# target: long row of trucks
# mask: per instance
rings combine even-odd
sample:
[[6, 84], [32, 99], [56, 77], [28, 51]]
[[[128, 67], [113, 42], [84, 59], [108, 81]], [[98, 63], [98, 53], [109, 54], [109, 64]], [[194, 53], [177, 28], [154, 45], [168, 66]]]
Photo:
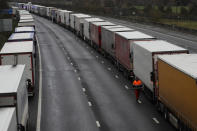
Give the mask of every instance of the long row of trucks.
[[[29, 117], [29, 110], [28, 97], [34, 96], [35, 83], [36, 61], [36, 43], [37, 45], [35, 34], [35, 27], [33, 18], [31, 14], [27, 11], [22, 9], [24, 6], [21, 5], [17, 7], [13, 7], [14, 10], [13, 15], [15, 17], [19, 20], [18, 25], [12, 34], [2, 48], [0, 52], [0, 131], [27, 131], [28, 129], [29, 121], [28, 123]], [[25, 8], [29, 10], [30, 6], [27, 6]]]
[[[167, 120], [177, 129], [181, 131], [186, 131], [190, 130], [195, 131], [197, 130], [197, 105], [195, 101], [197, 100], [197, 54], [189, 54], [188, 50], [165, 41], [159, 40], [155, 37], [124, 26], [115, 24], [99, 18], [91, 16], [87, 14], [78, 13], [71, 11], [59, 9], [55, 7], [49, 7], [31, 4], [30, 11], [35, 14], [45, 17], [70, 30], [84, 40], [91, 46], [108, 58], [118, 69], [124, 73], [124, 75], [132, 81], [136, 77], [142, 81], [144, 86], [144, 92], [154, 103], [163, 116]], [[40, 15], [43, 14], [33, 10], [35, 6], [43, 8], [45, 15]]]

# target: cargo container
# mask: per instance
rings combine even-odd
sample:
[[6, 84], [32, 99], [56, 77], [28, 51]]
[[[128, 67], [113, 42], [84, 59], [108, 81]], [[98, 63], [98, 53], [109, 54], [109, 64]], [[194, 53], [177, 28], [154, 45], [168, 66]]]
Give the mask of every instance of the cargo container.
[[111, 26], [103, 26], [102, 28], [101, 35], [102, 35], [101, 39], [102, 43], [101, 47], [103, 51], [104, 54], [107, 55], [113, 62], [115, 59], [115, 32], [125, 32], [133, 31], [135, 30], [130, 28], [124, 27], [122, 25], [121, 29], [118, 25], [116, 29], [116, 26], [113, 27], [115, 28], [110, 27], [112, 28], [108, 28]]
[[65, 16], [66, 26], [68, 28], [70, 28], [71, 24], [70, 26], [71, 21], [70, 16], [73, 12], [71, 11], [67, 11], [65, 15], [66, 17]]
[[133, 49], [132, 51], [133, 43], [136, 41], [146, 41], [155, 40], [156, 38], [143, 33], [138, 31], [135, 31], [131, 32], [116, 32], [115, 37], [115, 52], [117, 63], [117, 65], [120, 71], [121, 69], [125, 74], [125, 76], [132, 77], [133, 75]]
[[196, 131], [197, 129], [197, 103], [196, 105], [197, 96], [197, 54], [183, 54], [181, 55], [167, 55], [159, 56], [158, 59], [158, 74], [159, 96], [159, 102], [158, 106], [164, 117], [166, 119], [171, 122], [173, 126], [182, 131], [190, 131], [188, 130]]
[[61, 15], [60, 15], [62, 10], [58, 9], [56, 12], [56, 22], [60, 24], [61, 20]]
[[186, 54], [190, 52], [188, 50], [178, 46], [172, 44], [165, 41], [160, 40], [156, 40], [154, 41], [138, 41], [133, 43], [133, 71], [136, 77], [138, 77], [143, 83], [148, 90], [147, 89], [148, 92], [146, 93], [150, 93], [152, 100], [156, 100], [157, 98], [157, 92], [156, 83], [158, 82], [157, 77], [157, 61], [158, 55], [164, 55], [168, 54], [172, 55], [177, 54]]
[[101, 26], [114, 26], [115, 24], [108, 22], [91, 22], [90, 25], [90, 31], [91, 33], [90, 34], [91, 38], [90, 36], [92, 46], [98, 49], [102, 48], [101, 47], [101, 36], [102, 38], [101, 33]]
[[84, 31], [83, 29], [84, 40], [85, 40], [89, 41], [90, 39], [90, 22], [104, 22], [104, 20], [99, 18], [85, 18], [87, 19], [82, 19], [82, 20], [84, 24]]
[[26, 20], [33, 19], [32, 15], [21, 15], [19, 19], [20, 20]]
[[47, 10], [45, 6], [38, 6], [38, 14], [43, 17], [44, 16], [46, 16]]
[[51, 18], [51, 10], [55, 8], [56, 7], [46, 7], [46, 12], [47, 10], [46, 15], [48, 18]]
[[18, 131], [17, 127], [18, 127], [16, 115], [16, 108], [14, 107], [3, 107], [5, 108], [0, 108], [0, 119], [1, 117], [0, 122], [0, 131]]
[[91, 16], [90, 15], [82, 14], [80, 15], [76, 15], [74, 16], [75, 24], [75, 28], [74, 28], [77, 34], [80, 35], [82, 33], [83, 33], [84, 26], [83, 21], [83, 19], [87, 18], [91, 18]]
[[33, 19], [28, 19], [24, 20], [20, 20], [18, 24], [19, 27], [30, 26], [35, 28], [35, 24]]
[[35, 57], [34, 59], [35, 53], [35, 49], [33, 45], [33, 41], [26, 41], [22, 42], [9, 42], [5, 43], [1, 51], [0, 52], [0, 65], [10, 65], [25, 64], [25, 76], [27, 80], [28, 78], [29, 83], [28, 88], [28, 92], [29, 96], [33, 96], [34, 95], [35, 79]]
[[27, 41], [34, 41], [34, 44], [36, 44], [35, 34], [33, 33], [11, 33], [13, 34], [9, 37], [8, 42], [12, 42]]
[[35, 33], [35, 29], [32, 27], [16, 27], [15, 29], [15, 33]]
[[111, 26], [102, 26], [101, 28], [109, 29], [114, 28], [124, 28], [126, 26], [118, 25], [115, 25]]
[[51, 18], [52, 22], [56, 22], [56, 17], [58, 16], [56, 16], [58, 9], [54, 8], [52, 9], [51, 10]]
[[67, 10], [60, 10], [60, 15], [59, 13], [60, 17], [60, 23], [61, 25], [65, 25], [66, 23], [66, 14]]
[[[24, 69], [25, 69], [25, 65], [19, 65], [15, 66], [9, 65], [5, 65], [7, 66], [0, 66], [0, 81], [1, 85], [0, 92], [0, 110], [1, 108], [10, 107], [15, 107], [16, 111], [17, 124], [21, 125], [22, 127], [26, 128], [27, 123], [28, 119], [28, 97], [26, 85], [26, 79]], [[1, 119], [2, 121], [2, 118]]]

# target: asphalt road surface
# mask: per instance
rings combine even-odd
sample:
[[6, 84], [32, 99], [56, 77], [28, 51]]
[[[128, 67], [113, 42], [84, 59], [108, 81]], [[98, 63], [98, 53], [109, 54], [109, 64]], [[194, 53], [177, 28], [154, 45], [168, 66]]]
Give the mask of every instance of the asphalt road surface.
[[156, 110], [153, 104], [142, 95], [140, 99], [142, 103], [140, 104], [136, 102], [134, 92], [130, 89], [131, 83], [121, 75], [113, 65], [85, 43], [78, 38], [71, 32], [56, 24], [54, 24], [50, 21], [41, 17], [34, 16], [36, 26], [38, 41], [40, 45], [42, 64], [42, 95], [41, 100], [42, 104], [40, 130], [43, 131], [97, 131], [154, 131], [174, 131], [175, 129], [167, 122], [162, 117]]

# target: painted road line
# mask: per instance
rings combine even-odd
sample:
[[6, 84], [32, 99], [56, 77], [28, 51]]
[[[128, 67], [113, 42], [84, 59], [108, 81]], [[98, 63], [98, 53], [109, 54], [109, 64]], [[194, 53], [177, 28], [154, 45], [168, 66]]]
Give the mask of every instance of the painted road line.
[[91, 108], [92, 104], [91, 101], [90, 103], [89, 101], [88, 104]]
[[108, 70], [111, 71], [111, 69], [112, 68], [108, 67]]
[[72, 65], [73, 65], [73, 63], [69, 63]]
[[141, 104], [143, 102], [140, 100], [138, 100], [138, 103]]
[[117, 75], [114, 76], [118, 79], [120, 77]]
[[100, 62], [103, 64], [104, 64], [104, 61]]
[[38, 41], [38, 38], [36, 37], [38, 47], [39, 59], [39, 71], [40, 69], [39, 76], [39, 91], [38, 106], [37, 121], [36, 127], [36, 131], [40, 131], [41, 121], [41, 116], [42, 102], [42, 70], [41, 72], [42, 66], [42, 62], [41, 58], [40, 45]]
[[79, 76], [78, 78], [79, 82], [81, 79]]
[[101, 126], [99, 122], [100, 121], [96, 121], [97, 128], [98, 126], [100, 129]]
[[126, 85], [125, 86], [125, 87], [128, 91], [129, 87]]
[[75, 72], [77, 72], [76, 68], [74, 71]]
[[82, 88], [83, 92], [85, 92], [87, 90], [84, 88]]
[[156, 119], [158, 118], [153, 117], [155, 118], [152, 118], [156, 124], [157, 124], [161, 123]]

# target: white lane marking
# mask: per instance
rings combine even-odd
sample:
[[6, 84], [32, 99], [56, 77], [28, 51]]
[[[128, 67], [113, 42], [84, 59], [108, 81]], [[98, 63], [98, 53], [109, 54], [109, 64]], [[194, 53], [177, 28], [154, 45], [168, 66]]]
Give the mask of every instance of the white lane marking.
[[[39, 91], [38, 106], [37, 121], [36, 127], [36, 131], [40, 131], [41, 119], [41, 115], [42, 101], [42, 71], [40, 71], [39, 74], [40, 74], [39, 77]], [[37, 36], [36, 36], [38, 48], [39, 58], [39, 62], [40, 66], [39, 64], [39, 70], [41, 70], [42, 66], [41, 54], [40, 49], [40, 44], [39, 44]]]
[[100, 62], [103, 64], [104, 64], [104, 61]]
[[155, 118], [152, 118], [156, 124], [157, 124], [161, 123], [156, 119], [158, 118], [153, 117]]
[[99, 121], [96, 121], [97, 128], [98, 126], [100, 128], [101, 127]]
[[82, 88], [83, 92], [85, 92], [87, 90], [84, 88]]
[[78, 78], [79, 82], [81, 79], [79, 76]]
[[70, 58], [71, 57], [67, 57], [68, 61]]
[[111, 70], [110, 66], [109, 68], [108, 66], [108, 70]]
[[92, 104], [91, 101], [90, 103], [89, 101], [88, 104], [91, 108]]
[[69, 63], [72, 65], [73, 65], [73, 63]]
[[128, 91], [129, 87], [126, 85], [125, 86], [125, 87]]
[[118, 79], [120, 77], [117, 75], [114, 76]]
[[140, 100], [138, 100], [138, 103], [141, 104], [143, 102]]
[[74, 72], [77, 72], [77, 70], [74, 70]]

